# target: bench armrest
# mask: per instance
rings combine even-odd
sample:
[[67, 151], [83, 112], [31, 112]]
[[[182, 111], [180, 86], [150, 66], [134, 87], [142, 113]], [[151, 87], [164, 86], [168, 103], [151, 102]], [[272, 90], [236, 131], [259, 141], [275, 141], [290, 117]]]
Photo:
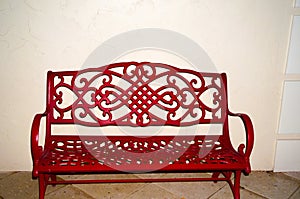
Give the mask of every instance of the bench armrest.
[[[254, 132], [253, 125], [249, 116], [245, 114], [241, 113], [233, 113], [229, 111], [228, 114], [231, 116], [233, 116], [241, 118], [242, 122], [243, 122], [246, 134], [246, 148], [244, 152], [245, 145], [243, 144], [241, 144], [238, 148], [239, 153], [243, 153], [246, 159], [249, 163], [249, 158], [253, 148], [254, 142]], [[246, 173], [250, 173], [250, 167], [248, 172], [247, 170]]]
[[[47, 115], [47, 113], [44, 113], [40, 114], [36, 114], [33, 120], [31, 131], [31, 150], [33, 161], [34, 167], [38, 164], [38, 160], [43, 151], [43, 147], [38, 145], [39, 138], [39, 134], [40, 124], [41, 118]], [[38, 173], [33, 168], [33, 176], [36, 177]]]

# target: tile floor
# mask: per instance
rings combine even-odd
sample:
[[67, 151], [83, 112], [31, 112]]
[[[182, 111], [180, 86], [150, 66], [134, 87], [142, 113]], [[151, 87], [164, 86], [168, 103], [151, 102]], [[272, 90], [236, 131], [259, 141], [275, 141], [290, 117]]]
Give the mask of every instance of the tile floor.
[[[116, 199], [188, 199], [208, 198], [212, 199], [225, 198], [232, 198], [232, 194], [227, 183], [223, 182], [214, 183], [212, 182], [174, 182], [170, 183], [148, 183], [104, 184], [67, 185], [47, 186], [46, 199], [66, 199], [70, 198], [77, 199], [91, 199], [95, 198]], [[287, 199], [300, 199], [300, 173], [284, 173], [262, 172], [252, 172], [248, 177], [242, 176], [241, 183], [241, 198], [251, 199], [254, 198]], [[31, 172], [2, 172], [0, 175], [0, 199], [31, 199], [38, 198], [38, 184], [37, 180], [31, 180]], [[127, 177], [138, 178], [142, 178], [146, 176], [139, 174], [127, 174]], [[87, 178], [92, 179], [100, 176], [90, 175], [88, 176], [75, 176], [75, 178]], [[63, 179], [69, 179], [71, 176], [59, 176]], [[184, 176], [192, 174], [176, 174], [176, 176]], [[101, 175], [102, 178], [107, 178], [107, 175]], [[146, 174], [148, 178], [152, 174]], [[159, 174], [163, 176], [168, 174]], [[119, 175], [115, 177], [123, 177]]]

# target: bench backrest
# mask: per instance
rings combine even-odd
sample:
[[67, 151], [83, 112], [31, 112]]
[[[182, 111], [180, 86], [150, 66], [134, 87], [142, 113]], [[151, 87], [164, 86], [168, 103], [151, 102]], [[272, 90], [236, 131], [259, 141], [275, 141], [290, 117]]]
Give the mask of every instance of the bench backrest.
[[160, 125], [185, 126], [197, 124], [222, 123], [226, 120], [227, 112], [226, 75], [217, 73], [203, 73], [185, 69], [181, 69], [164, 64], [143, 62], [143, 63], [130, 62], [113, 64], [97, 68], [92, 68], [76, 71], [48, 72], [48, 79], [47, 108], [49, 124], [78, 124], [86, 126], [105, 126], [109, 125], [134, 126], [155, 126]]

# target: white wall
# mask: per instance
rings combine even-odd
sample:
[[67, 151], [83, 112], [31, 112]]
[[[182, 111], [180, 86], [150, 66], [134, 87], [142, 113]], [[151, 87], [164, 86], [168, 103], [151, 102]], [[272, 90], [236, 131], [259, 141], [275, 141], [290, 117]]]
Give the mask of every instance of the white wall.
[[[292, 5], [292, 0], [268, 0], [262, 1], [244, 0], [218, 1], [214, 0], [196, 1], [189, 0], [185, 1], [144, 1], [140, 0], [114, 1], [40, 1], [36, 0], [18, 1], [1, 0], [0, 5], [0, 64], [1, 68], [0, 79], [1, 98], [0, 113], [0, 170], [31, 170], [30, 141], [29, 137], [32, 119], [35, 113], [44, 111], [45, 105], [45, 93], [46, 71], [50, 69], [55, 70], [80, 68], [89, 54], [104, 41], [117, 34], [134, 29], [152, 27], [172, 30], [185, 35], [199, 44], [209, 55], [219, 71], [227, 71], [229, 78], [229, 97], [231, 110], [249, 113], [254, 123], [256, 139], [252, 159], [253, 170], [269, 170], [273, 168], [274, 153], [281, 92], [281, 76], [284, 70], [291, 17], [289, 13]], [[244, 136], [239, 133], [234, 139], [235, 143]], [[233, 129], [238, 129], [235, 124]]]

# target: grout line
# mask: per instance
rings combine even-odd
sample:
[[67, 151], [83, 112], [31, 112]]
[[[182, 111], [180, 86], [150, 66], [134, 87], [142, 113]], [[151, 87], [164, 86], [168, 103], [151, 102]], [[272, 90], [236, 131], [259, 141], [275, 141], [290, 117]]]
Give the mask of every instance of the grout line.
[[[62, 189], [67, 187], [71, 187], [78, 190], [79, 191], [84, 193], [92, 198], [96, 199], [88, 193], [76, 186], [73, 186], [73, 184], [57, 184], [57, 186], [56, 184], [57, 188], [53, 190], [49, 191], [49, 189], [47, 189], [45, 194], [45, 196], [47, 196]], [[57, 179], [58, 180], [63, 180], [64, 182], [64, 179], [58, 176], [56, 177], [60, 179]], [[53, 185], [47, 185], [47, 188], [51, 186]], [[48, 190], [48, 193], [47, 191]]]
[[[58, 188], [55, 189], [50, 191], [49, 188], [50, 187], [53, 185], [47, 185], [47, 190], [46, 188], [45, 196], [56, 191], [61, 189], [67, 186], [66, 184], [60, 184], [62, 185], [58, 184], [54, 186]], [[60, 180], [64, 180], [58, 176], [57, 175], [57, 180], [62, 179]], [[48, 189], [48, 193], [47, 191]], [[38, 179], [37, 180], [38, 182]]]
[[68, 185], [71, 186], [79, 191], [83, 192], [84, 193], [94, 199], [96, 199], [96, 198], [85, 191], [81, 189], [79, 188], [81, 187], [73, 186], [73, 184]]
[[171, 194], [172, 195], [176, 196], [177, 198], [177, 196], [181, 198], [185, 198], [181, 195], [184, 195], [184, 193], [172, 192], [164, 187], [159, 185], [160, 184], [156, 184], [154, 183], [152, 184], [158, 187]]
[[47, 187], [45, 195], [46, 196], [59, 190], [67, 186], [68, 185], [62, 185], [64, 186], [59, 185], [55, 185], [60, 187], [57, 187], [57, 189], [50, 191], [47, 192], [48, 189], [49, 191], [48, 187], [53, 185], [47, 185]]
[[[90, 194], [76, 186], [73, 186], [73, 184], [69, 184], [62, 186], [62, 187], [51, 192], [52, 193], [64, 188], [68, 187], [72, 187], [72, 188], [77, 190], [78, 191], [82, 192], [94, 199], [96, 199], [96, 198], [90, 195]], [[51, 193], [47, 193], [46, 195], [50, 194]]]
[[175, 196], [177, 196], [183, 198], [185, 198], [181, 196], [185, 194], [184, 192], [178, 192], [174, 191], [176, 192], [171, 192], [171, 191], [165, 188], [165, 187], [158, 184], [153, 184], [156, 186], [157, 186], [162, 189], [170, 193]]
[[298, 187], [288, 198], [289, 199], [299, 190], [300, 190], [300, 184]]
[[221, 190], [226, 186], [229, 186], [229, 184], [227, 183], [219, 189], [208, 197], [207, 199], [209, 199], [219, 192]]
[[91, 197], [91, 198], [96, 199], [96, 198], [86, 191], [80, 188], [81, 187], [77, 185], [89, 185], [87, 184], [81, 183], [83, 184], [69, 184], [69, 185], [78, 190], [86, 194]]
[[[73, 184], [66, 184], [62, 186], [60, 185], [57, 186], [61, 186], [61, 187], [54, 190], [45, 194], [45, 196], [49, 195], [60, 190], [64, 188], [71, 187], [72, 187], [72, 188], [84, 193], [94, 199], [96, 199], [96, 198], [90, 195], [90, 194], [76, 186], [73, 186]], [[50, 186], [52, 185], [47, 185]]]
[[245, 188], [246, 187], [240, 186], [240, 190], [243, 190], [253, 194], [262, 198], [267, 199], [268, 199], [268, 198], [255, 192]]
[[[152, 183], [140, 183], [143, 184], [141, 187], [138, 187], [132, 191], [127, 194], [124, 198], [124, 199], [128, 198], [135, 193], [144, 188], [148, 185]], [[129, 183], [124, 183], [127, 184], [131, 184]]]
[[[153, 185], [161, 189], [162, 189], [167, 192], [175, 196], [181, 197], [177, 194], [179, 193], [174, 193], [167, 189], [163, 186], [159, 185], [163, 182], [149, 182], [151, 183], [146, 183], [144, 184], [146, 185], [141, 188], [142, 189], [151, 184], [152, 185]], [[127, 198], [132, 195], [138, 191], [140, 190], [134, 190], [132, 193], [128, 194], [129, 195], [125, 197], [125, 199], [129, 199]], [[159, 178], [167, 175], [169, 173], [162, 173], [162, 174]], [[144, 179], [141, 176], [137, 175], [135, 176], [142, 179]]]
[[[183, 192], [172, 192], [163, 186], [159, 184], [163, 184], [161, 183], [152, 183], [155, 185], [174, 195], [182, 198], [185, 198], [180, 195], [183, 194], [185, 193]], [[207, 198], [208, 199], [210, 198], [227, 185], [229, 186], [227, 183], [219, 189], [214, 193]], [[213, 181], [194, 181], [196, 182], [191, 182], [194, 183], [209, 182], [213, 183]]]
[[[245, 187], [241, 186], [240, 187], [240, 194], [242, 189], [243, 190], [253, 194], [262, 198], [267, 199], [268, 199], [268, 198], [257, 193], [247, 189]], [[211, 198], [224, 188], [226, 188], [226, 186], [229, 186], [230, 191], [232, 194], [232, 191], [228, 183], [227, 182], [224, 186], [219, 189], [214, 193], [207, 198], [209, 199]]]
[[9, 172], [2, 172], [5, 173], [10, 173], [6, 175], [2, 178], [0, 178], [0, 180], [2, 180], [8, 177], [21, 172], [22, 171], [13, 171]]
[[282, 172], [282, 173], [286, 178], [297, 182], [300, 183], [300, 179], [298, 179], [298, 178], [291, 175], [285, 174], [287, 173]]

